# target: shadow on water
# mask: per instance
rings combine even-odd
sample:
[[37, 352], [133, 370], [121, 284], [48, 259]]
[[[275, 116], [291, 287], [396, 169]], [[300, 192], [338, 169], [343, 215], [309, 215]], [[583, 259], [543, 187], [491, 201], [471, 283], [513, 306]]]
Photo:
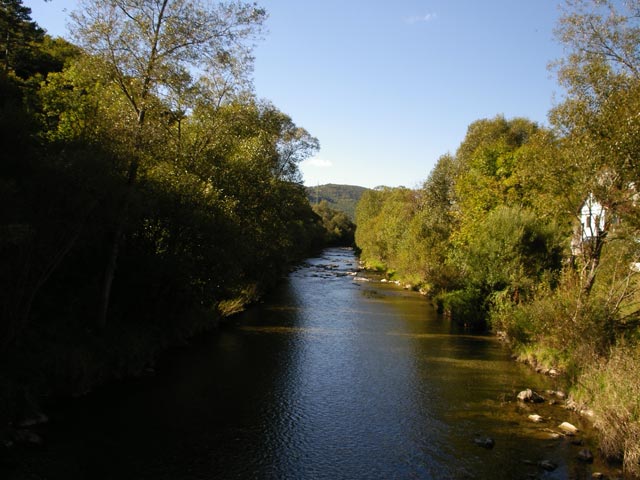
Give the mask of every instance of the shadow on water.
[[[31, 460], [15, 472], [15, 478], [157, 479], [216, 479], [239, 478], [274, 479], [406, 479], [446, 479], [589, 478], [594, 466], [579, 464], [570, 437], [551, 438], [560, 421], [580, 422], [559, 406], [526, 407], [515, 402], [517, 392], [528, 387], [543, 391], [556, 386], [509, 359], [508, 352], [492, 337], [456, 333], [449, 323], [438, 316], [421, 296], [367, 278], [357, 267], [357, 260], [349, 249], [331, 249], [297, 268], [265, 302], [252, 308], [215, 332], [196, 340], [190, 348], [165, 358], [154, 377], [129, 381], [76, 400], [54, 413], [45, 433], [49, 442], [43, 450], [29, 453]], [[473, 442], [478, 437], [493, 437], [495, 448], [484, 449]], [[538, 467], [536, 463], [545, 458], [559, 467], [550, 473]], [[536, 412], [548, 420], [534, 425], [526, 417]]]

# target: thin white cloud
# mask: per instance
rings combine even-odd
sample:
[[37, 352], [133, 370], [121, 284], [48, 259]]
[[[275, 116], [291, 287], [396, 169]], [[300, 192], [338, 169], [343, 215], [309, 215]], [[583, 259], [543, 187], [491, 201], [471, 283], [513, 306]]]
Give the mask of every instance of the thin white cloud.
[[427, 13], [427, 14], [416, 16], [409, 17], [404, 20], [408, 24], [424, 23], [432, 21], [436, 19], [437, 18], [437, 14], [433, 13]]
[[319, 168], [328, 168], [333, 166], [333, 163], [329, 160], [323, 159], [319, 157], [315, 157], [304, 161], [305, 166], [311, 166]]

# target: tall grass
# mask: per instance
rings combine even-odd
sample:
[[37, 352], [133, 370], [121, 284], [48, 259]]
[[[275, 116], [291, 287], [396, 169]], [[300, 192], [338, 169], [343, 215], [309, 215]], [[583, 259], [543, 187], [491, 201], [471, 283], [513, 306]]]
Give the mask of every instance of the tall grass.
[[621, 460], [626, 474], [640, 478], [640, 368], [640, 344], [633, 342], [623, 341], [611, 348], [609, 355], [584, 367], [573, 393], [577, 400], [588, 404], [594, 413], [594, 426], [601, 432], [600, 447], [602, 453], [609, 457]]

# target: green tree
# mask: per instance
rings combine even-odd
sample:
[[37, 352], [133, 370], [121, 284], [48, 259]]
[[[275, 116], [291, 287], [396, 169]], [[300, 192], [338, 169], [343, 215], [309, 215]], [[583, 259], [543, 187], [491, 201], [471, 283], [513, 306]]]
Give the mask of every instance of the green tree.
[[12, 70], [22, 77], [25, 72], [26, 64], [31, 56], [34, 43], [43, 41], [45, 31], [37, 25], [31, 18], [31, 9], [24, 6], [21, 0], [0, 0], [0, 56], [5, 72]]
[[451, 244], [450, 237], [457, 230], [456, 210], [457, 206], [455, 188], [455, 177], [457, 169], [456, 159], [448, 154], [440, 157], [418, 194], [418, 209], [410, 228], [412, 232], [410, 236], [412, 245], [406, 247], [408, 252], [412, 252], [416, 259], [413, 263], [414, 268], [420, 269], [418, 274], [426, 285], [433, 295], [445, 289], [452, 288], [456, 283], [457, 276], [455, 267], [447, 260], [450, 255]]
[[346, 213], [332, 209], [329, 205], [327, 201], [324, 200], [313, 206], [313, 211], [321, 218], [322, 224], [325, 230], [325, 243], [329, 245], [354, 246], [356, 225], [351, 221]]
[[500, 206], [488, 214], [484, 220], [476, 225], [475, 235], [470, 239], [468, 246], [462, 253], [464, 257], [464, 273], [472, 283], [487, 292], [505, 291], [517, 302], [525, 300], [532, 292], [536, 284], [560, 271], [562, 256], [561, 239], [556, 228], [541, 221], [533, 211], [519, 207]]
[[[637, 180], [640, 176], [640, 120], [637, 115], [640, 104], [640, 26], [638, 14], [640, 3], [636, 1], [621, 2], [586, 0], [568, 1], [556, 33], [559, 39], [569, 49], [569, 55], [556, 63], [559, 79], [568, 91], [567, 99], [551, 112], [552, 123], [564, 135], [565, 151], [563, 159], [574, 166], [574, 179], [583, 200], [591, 193], [607, 210], [609, 219], [618, 218], [637, 231], [640, 227], [635, 201], [637, 193]], [[607, 239], [612, 222], [608, 222], [595, 238], [593, 248], [585, 250], [583, 277], [583, 293], [588, 295], [594, 285], [603, 246]]]
[[521, 149], [538, 130], [537, 124], [521, 117], [508, 120], [501, 116], [491, 119], [484, 119], [473, 122], [468, 128], [467, 133], [456, 154], [457, 169], [456, 178], [456, 192], [459, 213], [463, 222], [472, 222], [482, 217], [488, 212], [499, 205], [507, 203], [523, 203], [522, 187], [517, 174], [521, 160]]
[[132, 192], [137, 181], [138, 171], [149, 143], [147, 114], [161, 114], [152, 108], [156, 98], [166, 96], [171, 92], [183, 91], [193, 82], [191, 72], [205, 72], [232, 58], [250, 62], [250, 42], [259, 32], [266, 13], [253, 4], [238, 2], [210, 4], [193, 0], [138, 0], [125, 2], [118, 0], [87, 0], [81, 4], [82, 10], [72, 13], [74, 37], [85, 50], [104, 65], [103, 74], [115, 85], [126, 101], [128, 109], [123, 111], [120, 122], [131, 125], [133, 141], [126, 177], [127, 187], [120, 218], [115, 228], [113, 243], [105, 271], [101, 305], [97, 323], [101, 328], [106, 324], [107, 314], [120, 246], [124, 234]]
[[385, 186], [365, 191], [357, 205], [355, 215], [355, 222], [358, 226], [356, 230], [355, 238], [356, 244], [361, 251], [361, 258], [366, 262], [372, 264], [382, 265], [385, 259], [386, 243], [381, 233], [381, 212], [386, 196], [388, 190]]

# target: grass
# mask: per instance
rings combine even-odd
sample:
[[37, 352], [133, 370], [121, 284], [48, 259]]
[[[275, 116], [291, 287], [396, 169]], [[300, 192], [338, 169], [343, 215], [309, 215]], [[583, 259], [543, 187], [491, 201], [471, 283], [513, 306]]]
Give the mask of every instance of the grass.
[[603, 454], [610, 458], [621, 460], [626, 475], [640, 478], [640, 368], [640, 344], [622, 342], [611, 348], [610, 355], [590, 365], [586, 366], [575, 387], [573, 393], [577, 400], [590, 406], [594, 413], [594, 425], [600, 432], [600, 448]]

